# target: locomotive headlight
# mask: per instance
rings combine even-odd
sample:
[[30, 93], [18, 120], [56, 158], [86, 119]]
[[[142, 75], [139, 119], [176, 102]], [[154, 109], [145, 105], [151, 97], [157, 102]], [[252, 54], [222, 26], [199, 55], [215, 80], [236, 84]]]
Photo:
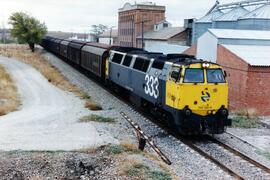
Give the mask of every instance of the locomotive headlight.
[[208, 63], [203, 63], [202, 66], [204, 68], [209, 68], [210, 66], [210, 64]]
[[184, 115], [187, 117], [191, 116], [192, 112], [190, 109], [186, 107], [186, 108], [183, 109]]
[[221, 109], [220, 110], [220, 114], [223, 116], [228, 116], [228, 110], [224, 108], [223, 108]]

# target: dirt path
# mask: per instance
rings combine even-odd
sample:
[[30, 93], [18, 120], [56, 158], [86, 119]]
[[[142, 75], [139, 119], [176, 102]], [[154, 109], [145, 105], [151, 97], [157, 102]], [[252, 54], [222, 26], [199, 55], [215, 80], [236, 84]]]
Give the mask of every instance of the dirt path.
[[0, 117], [0, 150], [72, 150], [96, 146], [108, 143], [117, 143], [117, 141], [105, 132], [98, 132], [92, 124], [78, 123], [79, 118], [90, 113], [87, 109], [84, 108], [84, 102], [70, 93], [63, 91], [49, 83], [40, 73], [30, 66], [18, 61], [0, 56], [0, 62], [12, 76], [15, 82], [22, 101], [22, 105], [19, 110]]

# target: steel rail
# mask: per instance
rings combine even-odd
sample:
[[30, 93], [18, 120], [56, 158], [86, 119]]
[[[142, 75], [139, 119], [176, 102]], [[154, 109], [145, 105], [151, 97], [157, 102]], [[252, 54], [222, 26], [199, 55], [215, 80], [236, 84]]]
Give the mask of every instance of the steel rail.
[[178, 139], [180, 139], [184, 144], [188, 146], [192, 149], [199, 153], [199, 154], [212, 162], [218, 166], [224, 171], [226, 172], [233, 177], [239, 180], [244, 180], [244, 178], [242, 176], [235, 172], [231, 169], [229, 168], [221, 162], [216, 159], [212, 156], [207, 153], [192, 143], [192, 141], [187, 140], [181, 137], [178, 137]]
[[270, 174], [270, 168], [269, 168], [262, 164], [249, 157], [248, 156], [233, 148], [220, 141], [215, 138], [211, 137], [213, 136], [208, 136], [208, 139], [213, 142], [224, 148], [237, 156], [238, 156], [243, 159], [247, 161], [257, 167], [261, 169]]

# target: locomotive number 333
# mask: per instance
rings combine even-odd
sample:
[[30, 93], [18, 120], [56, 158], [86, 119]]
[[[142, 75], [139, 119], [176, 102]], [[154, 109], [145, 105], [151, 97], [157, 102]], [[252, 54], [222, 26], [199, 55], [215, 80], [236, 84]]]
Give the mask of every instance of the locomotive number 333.
[[159, 95], [159, 89], [158, 91], [159, 82], [157, 77], [153, 77], [153, 76], [147, 74], [145, 77], [146, 84], [144, 88], [146, 94], [157, 99]]

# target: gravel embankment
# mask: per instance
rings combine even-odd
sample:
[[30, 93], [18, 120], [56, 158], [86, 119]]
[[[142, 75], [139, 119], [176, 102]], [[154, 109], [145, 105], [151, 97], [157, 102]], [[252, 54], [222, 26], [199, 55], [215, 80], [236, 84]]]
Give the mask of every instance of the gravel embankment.
[[144, 118], [134, 111], [124, 103], [116, 98], [94, 82], [80, 73], [76, 70], [50, 53], [46, 53], [43, 55], [47, 56], [49, 61], [62, 72], [65, 77], [71, 82], [89, 94], [93, 100], [102, 106], [104, 110], [97, 113], [104, 116], [117, 116], [120, 122], [112, 126], [100, 124], [96, 123], [96, 128], [101, 130], [101, 131], [105, 129], [111, 132], [113, 136], [120, 140], [129, 139], [134, 142], [136, 139], [133, 132], [128, 123], [120, 116], [119, 112], [123, 111], [139, 124], [144, 131], [153, 138], [156, 143], [172, 162], [171, 168], [179, 178], [184, 179], [221, 179], [233, 179], [231, 177], [214, 164], [210, 162], [173, 137], [167, 135], [167, 133], [162, 130], [151, 122]]
[[18, 180], [27, 179], [110, 179], [110, 178], [114, 179], [117, 177], [113, 167], [112, 158], [108, 157], [104, 157], [101, 153], [90, 154], [74, 152], [27, 152], [14, 151], [10, 152], [0, 152], [0, 179], [14, 179]]

